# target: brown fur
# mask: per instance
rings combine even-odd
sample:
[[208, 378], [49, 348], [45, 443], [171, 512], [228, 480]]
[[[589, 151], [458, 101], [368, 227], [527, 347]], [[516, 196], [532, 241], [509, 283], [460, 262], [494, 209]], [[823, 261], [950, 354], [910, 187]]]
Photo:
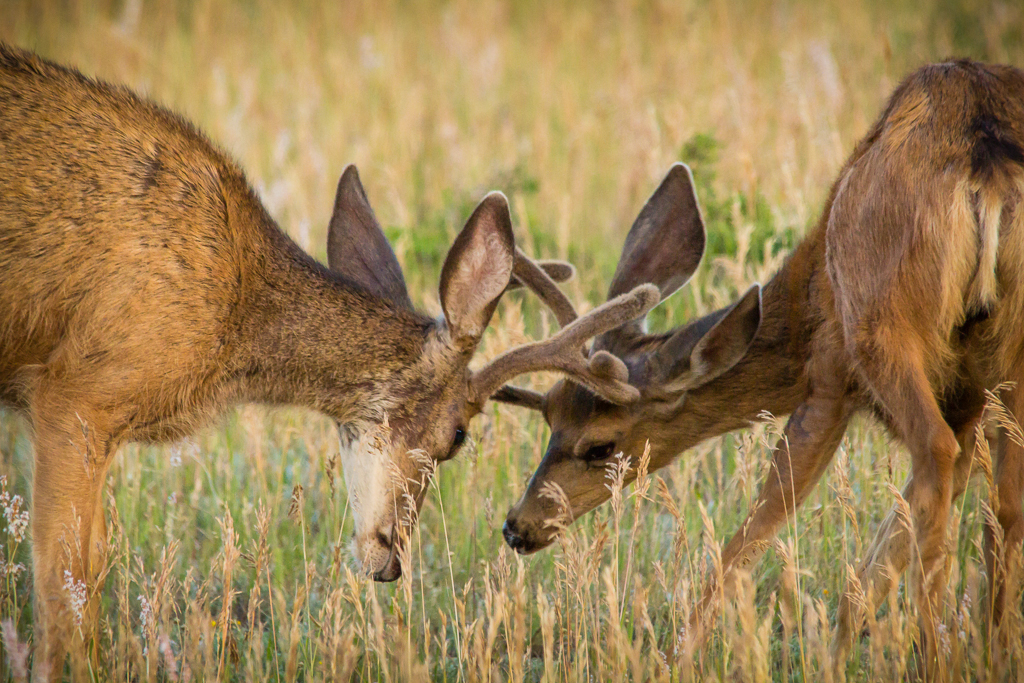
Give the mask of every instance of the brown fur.
[[[106, 473], [119, 446], [127, 441], [164, 441], [185, 436], [230, 405], [241, 402], [300, 405], [323, 412], [339, 423], [342, 447], [356, 456], [346, 468], [351, 496], [374, 500], [376, 507], [357, 523], [357, 559], [381, 581], [399, 577], [399, 524], [416, 513], [424, 493], [423, 458], [438, 461], [454, 456], [469, 419], [479, 411], [467, 365], [501, 294], [511, 283], [514, 248], [507, 202], [498, 192], [488, 196], [475, 211], [447, 257], [441, 282], [442, 321], [412, 310], [399, 267], [368, 203], [354, 166], [343, 173], [329, 230], [329, 270], [299, 249], [269, 217], [237, 166], [187, 122], [127, 90], [100, 82], [0, 43], [0, 401], [24, 413], [31, 422], [35, 451], [32, 528], [36, 621], [35, 677], [61, 679], [66, 649], [82, 650], [63, 589], [66, 571], [94, 592], [107, 538], [101, 497]], [[573, 274], [565, 263], [544, 266], [559, 279]], [[95, 599], [86, 606], [86, 635], [95, 617]], [[417, 509], [407, 510], [402, 496], [408, 486]], [[72, 662], [79, 676], [85, 663], [76, 655]], [[399, 482], [381, 472], [400, 472]]]
[[[356, 532], [357, 560], [380, 581], [401, 576], [399, 547], [422, 504], [433, 463], [455, 455], [467, 427], [498, 383], [525, 370], [561, 370], [603, 389], [635, 392], [620, 375], [601, 364], [566, 363], [565, 336], [576, 346], [645, 311], [654, 303], [644, 287], [583, 317], [559, 340], [508, 353], [476, 375], [467, 366], [503, 291], [525, 284], [543, 294], [575, 273], [562, 261], [537, 264], [515, 249], [507, 200], [499, 193], [488, 194], [470, 217], [445, 259], [440, 282], [441, 321], [413, 310], [402, 274], [352, 165], [341, 175], [328, 234], [328, 269], [304, 253], [272, 222], [236, 165], [185, 121], [130, 93], [0, 43], [0, 285], [0, 401], [23, 411], [32, 422], [35, 450], [32, 526], [37, 629], [36, 678], [59, 678], [73, 629], [64, 593], [65, 571], [95, 592], [106, 539], [101, 493], [106, 472], [119, 445], [130, 440], [160, 441], [182, 437], [234, 402], [293, 403], [323, 412], [336, 420]], [[86, 635], [95, 617], [95, 600], [86, 607]], [[74, 657], [76, 674], [82, 674], [83, 659]]]
[[[912, 476], [904, 493], [914, 516], [916, 544], [896, 533], [890, 516], [861, 571], [862, 584], [875, 586], [874, 599], [878, 605], [891, 585], [881, 577], [888, 562], [901, 571], [910, 564], [920, 615], [927, 673], [940, 678], [947, 672], [935, 649], [935, 614], [944, 581], [946, 527], [951, 501], [963, 491], [985, 389], [1024, 378], [1024, 75], [1014, 68], [957, 61], [923, 67], [897, 88], [881, 117], [851, 155], [834, 185], [820, 221], [764, 290], [760, 322], [727, 308], [665, 335], [649, 335], [632, 326], [604, 336], [602, 346], [623, 358], [642, 397], [627, 407], [607, 403], [575, 384], [562, 381], [539, 401], [553, 432], [548, 449], [522, 500], [509, 512], [505, 537], [521, 552], [535, 551], [553, 539], [543, 521], [560, 513], [541, 491], [552, 482], [566, 491], [573, 519], [608, 499], [602, 456], [621, 451], [638, 456], [650, 440], [652, 468], [663, 467], [692, 444], [753, 422], [761, 411], [791, 415], [760, 496], [744, 526], [722, 552], [726, 573], [754, 561], [783, 522], [800, 505], [828, 465], [853, 412], [865, 409], [875, 412], [912, 452]], [[998, 463], [999, 518], [1013, 562], [998, 566], [1018, 566], [1024, 530], [1024, 454], [1018, 444], [1005, 442]], [[747, 352], [737, 363], [720, 365], [712, 374], [691, 371], [701, 340], [715, 334], [733, 337]], [[694, 616], [692, 645], [699, 643], [719, 589], [710, 583]], [[1016, 577], [992, 576], [996, 617], [1015, 593]], [[855, 624], [844, 601], [837, 644], [840, 662]], [[1003, 396], [1018, 421], [1024, 421], [1024, 388]]]

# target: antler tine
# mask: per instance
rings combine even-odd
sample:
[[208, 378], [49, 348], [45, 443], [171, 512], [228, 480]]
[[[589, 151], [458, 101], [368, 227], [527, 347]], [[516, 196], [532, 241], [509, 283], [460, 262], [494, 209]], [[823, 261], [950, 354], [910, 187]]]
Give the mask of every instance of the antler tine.
[[[574, 266], [566, 261], [546, 259], [531, 259], [542, 271], [556, 283], [560, 284], [569, 280], [575, 276], [576, 270]], [[504, 292], [514, 291], [524, 286], [522, 281], [513, 274]]]
[[543, 409], [545, 395], [529, 389], [517, 386], [505, 384], [490, 396], [490, 400], [500, 402], [509, 403], [539, 411]]
[[[552, 311], [561, 328], [571, 324], [578, 316], [576, 309], [556, 284], [571, 279], [575, 274], [575, 268], [569, 263], [561, 261], [545, 261], [535, 260], [526, 255], [520, 248], [516, 247], [512, 278], [505, 291], [511, 291], [524, 285], [540, 298]], [[538, 410], [542, 409], [544, 395], [521, 387], [507, 385], [498, 389], [490, 398], [495, 401], [511, 403]]]
[[[565, 327], [577, 319], [578, 315], [573, 305], [548, 274], [540, 265], [524, 253], [520, 248], [516, 246], [513, 270], [513, 281], [517, 280], [536, 294], [553, 312], [561, 327]], [[573, 274], [571, 264], [564, 263], [571, 270], [564, 279], [569, 279]]]
[[621, 360], [607, 352], [599, 351], [590, 358], [585, 357], [582, 350], [586, 340], [643, 315], [658, 303], [660, 297], [658, 287], [647, 284], [638, 287], [605, 303], [579, 318], [548, 339], [519, 346], [509, 350], [475, 373], [471, 380], [472, 400], [480, 406], [508, 379], [521, 374], [543, 370], [552, 370], [564, 373], [612, 402], [628, 403], [639, 398], [638, 390], [628, 384], [628, 371]]

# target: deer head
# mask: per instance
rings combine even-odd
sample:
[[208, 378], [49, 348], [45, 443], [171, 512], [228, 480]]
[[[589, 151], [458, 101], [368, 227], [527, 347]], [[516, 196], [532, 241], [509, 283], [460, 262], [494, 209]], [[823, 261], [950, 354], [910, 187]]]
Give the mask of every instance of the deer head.
[[[630, 400], [607, 393], [600, 393], [571, 378], [559, 381], [544, 395], [513, 387], [506, 387], [493, 398], [541, 411], [551, 430], [548, 447], [521, 500], [510, 510], [503, 530], [507, 543], [522, 554], [536, 551], [551, 543], [561, 525], [571, 522], [610, 498], [605, 468], [617, 453], [638, 458], [650, 442], [651, 469], [666, 465], [676, 454], [710, 435], [704, 432], [705, 416], [695, 398], [714, 380], [732, 368], [745, 354], [758, 329], [761, 315], [760, 288], [754, 285], [737, 303], [664, 334], [646, 334], [643, 314], [597, 336], [590, 355], [592, 363], [611, 357], [622, 363], [628, 384], [638, 398]], [[657, 300], [663, 301], [688, 282], [700, 263], [707, 242], [689, 168], [680, 162], [673, 166], [641, 211], [628, 234], [608, 295], [611, 300], [644, 284], [655, 287]], [[635, 477], [635, 466], [627, 476], [627, 483]]]
[[[356, 554], [377, 580], [393, 580], [402, 574], [398, 553], [400, 531], [414, 520], [424, 500], [429, 478], [436, 464], [454, 457], [465, 440], [468, 424], [503, 382], [521, 373], [542, 370], [558, 371], [619, 403], [634, 400], [640, 395], [628, 384], [625, 366], [606, 353], [587, 358], [581, 353], [586, 340], [642, 314], [658, 301], [653, 287], [638, 287], [571, 323], [553, 338], [512, 349], [474, 373], [468, 366], [503, 292], [527, 284], [537, 292], [557, 291], [555, 279], [566, 280], [574, 273], [570, 265], [558, 262], [536, 264], [515, 248], [507, 199], [500, 193], [490, 193], [475, 209], [445, 258], [440, 281], [441, 321], [424, 319], [414, 312], [399, 265], [373, 213], [354, 166], [348, 167], [340, 180], [328, 237], [328, 256], [331, 270], [387, 302], [398, 315], [421, 321], [415, 341], [418, 358], [385, 378], [374, 378], [381, 401], [370, 420], [355, 421], [338, 419], [342, 461], [356, 528]], [[568, 311], [556, 301], [552, 306], [562, 320]]]

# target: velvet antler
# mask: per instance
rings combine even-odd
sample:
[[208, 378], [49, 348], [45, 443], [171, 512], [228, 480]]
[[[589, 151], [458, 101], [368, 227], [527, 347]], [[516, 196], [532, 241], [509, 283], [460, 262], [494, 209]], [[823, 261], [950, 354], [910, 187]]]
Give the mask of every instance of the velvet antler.
[[561, 261], [534, 261], [516, 246], [512, 280], [506, 291], [524, 285], [538, 296], [553, 312], [560, 326], [564, 327], [576, 320], [578, 316], [572, 304], [558, 287], [556, 281], [567, 281], [576, 273], [572, 265]]
[[584, 343], [593, 337], [643, 315], [658, 303], [660, 296], [657, 287], [650, 285], [640, 285], [630, 292], [619, 296], [605, 303], [567, 325], [560, 332], [545, 340], [521, 345], [503, 353], [471, 377], [471, 399], [480, 406], [498, 390], [504, 382], [520, 374], [545, 370], [561, 372], [612, 402], [626, 404], [639, 398], [639, 391], [628, 383], [628, 370], [622, 361], [606, 351], [598, 351], [588, 358], [584, 352]]

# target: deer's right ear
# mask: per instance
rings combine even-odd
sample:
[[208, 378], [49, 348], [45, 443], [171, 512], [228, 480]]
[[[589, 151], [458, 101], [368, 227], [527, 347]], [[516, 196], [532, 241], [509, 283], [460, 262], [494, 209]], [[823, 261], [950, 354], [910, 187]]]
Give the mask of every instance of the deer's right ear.
[[355, 166], [350, 164], [345, 169], [339, 181], [334, 208], [329, 227], [327, 250], [330, 270], [346, 277], [375, 295], [384, 298], [403, 308], [413, 309], [402, 272], [394, 253], [377, 220], [368, 200]]
[[630, 291], [640, 284], [654, 283], [659, 289], [662, 301], [689, 281], [702, 259], [706, 242], [706, 234], [695, 192], [690, 170], [684, 163], [675, 163], [639, 214], [627, 236], [618, 265], [609, 290], [608, 299]]
[[665, 341], [652, 358], [656, 380], [663, 391], [671, 392], [693, 389], [715, 379], [733, 367], [747, 352], [760, 326], [762, 310], [760, 285], [754, 285], [732, 306], [715, 312], [680, 329]]
[[490, 320], [501, 295], [509, 284], [512, 273], [515, 249], [510, 213], [506, 197], [501, 192], [491, 192], [477, 207], [456, 239], [447, 256], [442, 269], [440, 285], [440, 299], [445, 318], [453, 340], [459, 346], [464, 348], [476, 345]]

